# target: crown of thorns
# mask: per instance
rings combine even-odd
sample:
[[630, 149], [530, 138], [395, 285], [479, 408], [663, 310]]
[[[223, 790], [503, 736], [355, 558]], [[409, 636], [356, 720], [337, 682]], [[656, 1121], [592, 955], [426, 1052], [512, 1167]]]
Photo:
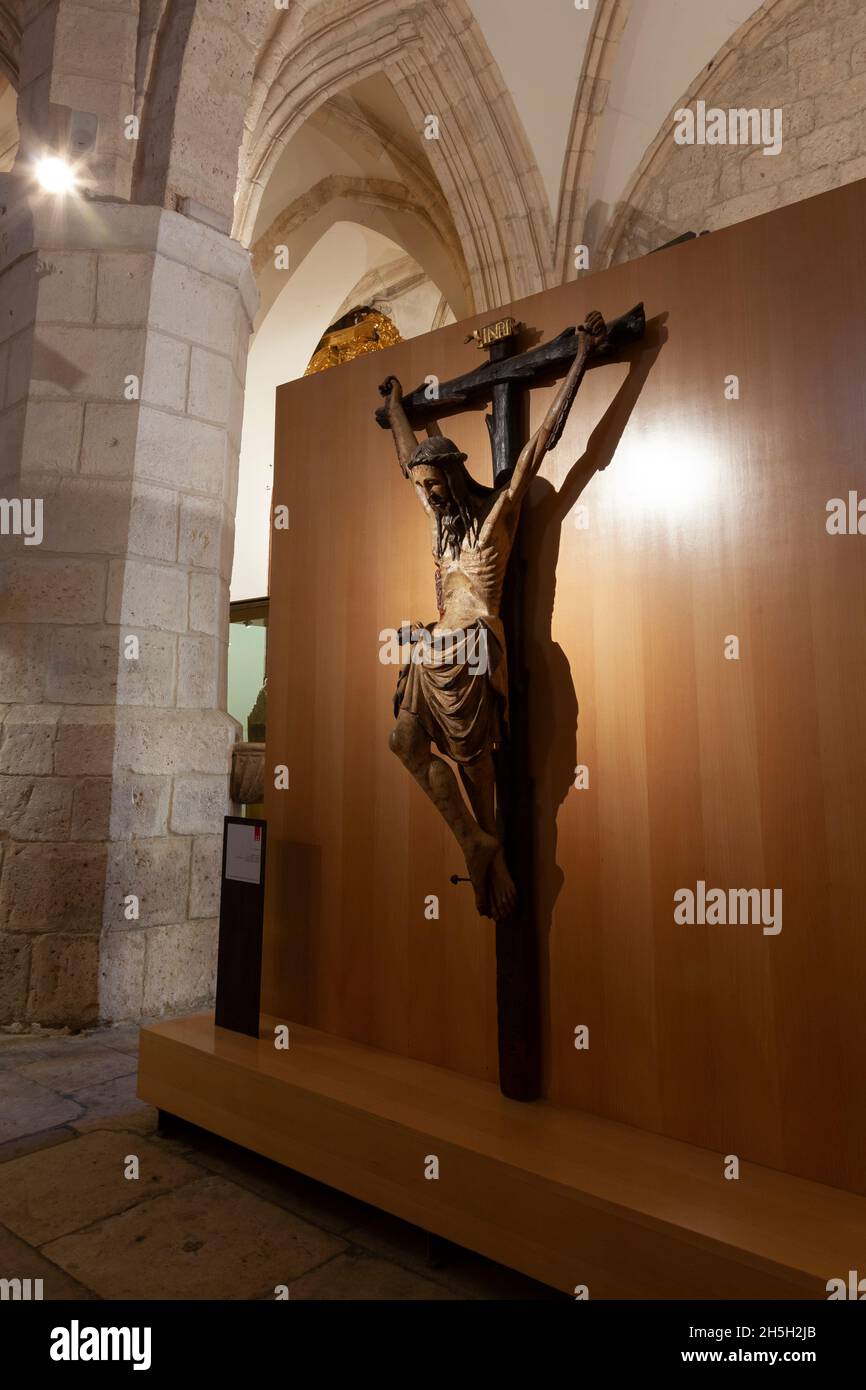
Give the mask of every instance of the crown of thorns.
[[409, 462], [409, 468], [414, 469], [420, 467], [441, 467], [454, 462], [465, 463], [467, 455], [461, 452], [453, 442], [441, 436], [435, 436], [422, 441], [415, 450]]

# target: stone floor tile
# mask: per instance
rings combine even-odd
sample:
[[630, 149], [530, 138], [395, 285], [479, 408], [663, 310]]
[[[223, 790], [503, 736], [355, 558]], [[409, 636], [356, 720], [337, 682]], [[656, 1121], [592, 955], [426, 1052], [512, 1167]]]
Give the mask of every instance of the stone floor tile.
[[291, 1301], [433, 1301], [454, 1300], [460, 1297], [448, 1289], [403, 1267], [358, 1250], [343, 1254], [291, 1284], [289, 1290]]
[[133, 1071], [100, 1084], [84, 1087], [71, 1093], [77, 1103], [84, 1108], [81, 1115], [71, 1122], [73, 1128], [81, 1132], [97, 1129], [112, 1128], [128, 1128], [140, 1133], [150, 1133], [155, 1130], [157, 1121], [157, 1110], [136, 1096], [137, 1072]]
[[94, 1045], [69, 1053], [25, 1063], [19, 1067], [19, 1074], [65, 1094], [78, 1091], [87, 1086], [93, 1086], [136, 1072], [136, 1057], [102, 1046]]
[[[272, 1299], [275, 1284], [289, 1284], [292, 1300], [559, 1299], [561, 1294], [302, 1175], [182, 1121], [156, 1131], [157, 1112], [135, 1096], [138, 1027], [125, 1025], [74, 1035], [0, 1035], [0, 1111], [11, 1137], [0, 1143], [0, 1219], [43, 1249], [35, 1251], [0, 1226], [0, 1278], [6, 1265], [22, 1265], [21, 1277], [43, 1277], [46, 1297], [240, 1298]], [[123, 1159], [136, 1152], [143, 1163], [139, 1182], [123, 1178]], [[48, 1256], [56, 1252], [62, 1271]]]
[[271, 1202], [339, 1235], [362, 1222], [372, 1210], [369, 1206], [337, 1190], [203, 1130], [189, 1126], [177, 1132], [178, 1140], [185, 1131], [187, 1136], [182, 1151], [193, 1161]]
[[5, 1227], [0, 1226], [0, 1278], [42, 1279], [42, 1299], [46, 1301], [67, 1300], [91, 1300], [95, 1295]]
[[[21, 1157], [0, 1166], [0, 1220], [29, 1243], [39, 1245], [155, 1196], [199, 1176], [200, 1171], [182, 1159], [138, 1135], [118, 1131], [99, 1131], [64, 1144]], [[139, 1156], [140, 1176], [138, 1180], [124, 1178], [124, 1160], [130, 1153]]]
[[536, 1281], [516, 1271], [460, 1247], [452, 1246], [454, 1257], [432, 1273], [433, 1277], [452, 1292], [453, 1296], [460, 1299], [507, 1301], [573, 1301], [571, 1296]]
[[0, 1145], [0, 1164], [15, 1158], [63, 1143], [75, 1137], [75, 1131], [70, 1127], [62, 1126], [57, 1128], [45, 1130], [32, 1135], [23, 1136]]
[[125, 1026], [106, 1030], [99, 1035], [99, 1042], [103, 1045], [121, 1052], [137, 1056], [139, 1047], [139, 1025], [126, 1025]]
[[27, 1079], [15, 1071], [8, 1070], [0, 1073], [0, 1143], [63, 1125], [83, 1114], [83, 1106], [34, 1081]]
[[42, 1253], [107, 1299], [250, 1299], [262, 1297], [267, 1289], [292, 1282], [342, 1251], [346, 1243], [218, 1177], [208, 1176], [50, 1244]]
[[0, 1073], [10, 1070], [16, 1070], [26, 1063], [44, 1058], [46, 1054], [43, 1049], [34, 1047], [28, 1043], [8, 1042], [0, 1037]]
[[27, 1062], [59, 1057], [70, 1057], [93, 1046], [96, 1039], [92, 1031], [73, 1035], [62, 1035], [47, 1031], [42, 1033], [15, 1035], [0, 1035], [0, 1070], [10, 1066], [19, 1067]]
[[363, 1221], [345, 1232], [347, 1240], [354, 1246], [358, 1246], [371, 1253], [397, 1260], [406, 1267], [426, 1276], [432, 1274], [452, 1260], [459, 1248], [430, 1235], [422, 1229], [376, 1208], [368, 1206]]
[[450, 1289], [454, 1297], [468, 1299], [549, 1299], [558, 1297], [555, 1290], [457, 1245], [428, 1234], [424, 1230], [374, 1208], [368, 1208], [368, 1215], [361, 1224], [344, 1233], [352, 1245], [396, 1262], [424, 1277], [428, 1277]]

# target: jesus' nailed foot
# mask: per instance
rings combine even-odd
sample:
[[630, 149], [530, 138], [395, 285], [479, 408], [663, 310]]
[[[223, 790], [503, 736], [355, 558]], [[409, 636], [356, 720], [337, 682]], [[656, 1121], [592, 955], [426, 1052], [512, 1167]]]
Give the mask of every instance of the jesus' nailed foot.
[[782, 889], [727, 889], [715, 888], [707, 890], [705, 881], [697, 881], [696, 890], [685, 888], [677, 889], [674, 894], [674, 923], [692, 925], [763, 924], [763, 935], [778, 935], [782, 929]]

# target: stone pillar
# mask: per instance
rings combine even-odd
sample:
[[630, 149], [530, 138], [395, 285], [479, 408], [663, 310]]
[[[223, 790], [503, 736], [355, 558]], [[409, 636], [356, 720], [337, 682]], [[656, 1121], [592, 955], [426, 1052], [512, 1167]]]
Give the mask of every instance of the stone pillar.
[[[21, 132], [20, 161], [48, 154], [67, 155], [75, 161], [86, 185], [102, 194], [129, 196], [136, 148], [124, 121], [135, 113], [135, 80], [140, 0], [23, 0], [20, 73], [18, 88], [18, 119]], [[82, 115], [95, 124], [92, 142], [78, 158], [76, 139], [84, 132], [74, 124]]]
[[246, 352], [256, 296], [246, 251], [220, 232], [172, 211], [110, 202], [55, 201], [22, 194], [20, 174], [0, 176], [0, 499], [5, 500], [6, 532], [31, 518], [31, 535], [0, 535], [0, 1020], [80, 1025], [97, 1020], [146, 1016], [207, 1002], [213, 987], [222, 817], [227, 808], [230, 751], [239, 729], [225, 712], [229, 584]]

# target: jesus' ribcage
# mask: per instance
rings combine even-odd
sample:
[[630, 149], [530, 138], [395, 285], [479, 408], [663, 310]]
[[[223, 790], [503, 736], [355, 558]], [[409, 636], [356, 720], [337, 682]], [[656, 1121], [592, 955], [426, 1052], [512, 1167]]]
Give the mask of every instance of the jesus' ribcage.
[[499, 619], [502, 592], [509, 551], [498, 543], [495, 536], [483, 546], [463, 549], [456, 559], [444, 558], [436, 564], [437, 601], [441, 621], [454, 628], [473, 622], [478, 618]]

